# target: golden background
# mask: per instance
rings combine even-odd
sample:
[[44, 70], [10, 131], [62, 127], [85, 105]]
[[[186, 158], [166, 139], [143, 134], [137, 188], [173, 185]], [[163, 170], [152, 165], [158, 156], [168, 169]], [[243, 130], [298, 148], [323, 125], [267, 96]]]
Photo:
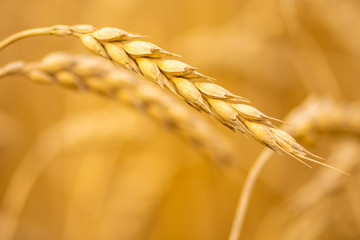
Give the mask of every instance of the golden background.
[[[59, 88], [39, 86], [20, 76], [1, 79], [0, 84], [0, 239], [39, 240], [56, 239], [226, 239], [229, 234], [244, 176], [264, 147], [239, 133], [235, 134], [208, 117], [208, 121], [231, 140], [238, 154], [239, 167], [235, 178], [228, 178], [225, 171], [197, 149], [143, 114], [117, 103], [88, 94], [80, 94]], [[356, 102], [360, 97], [360, 2], [356, 0], [289, 0], [247, 1], [229, 0], [217, 1], [111, 0], [47, 1], [1, 0], [0, 5], [1, 38], [25, 29], [60, 24], [91, 24], [97, 27], [116, 27], [132, 32], [150, 36], [147, 40], [167, 50], [182, 55], [185, 62], [197, 67], [200, 72], [217, 79], [217, 83], [235, 93], [250, 99], [252, 104], [268, 115], [282, 119], [312, 93], [334, 97], [337, 101]], [[317, 166], [312, 170], [285, 156], [274, 155], [265, 167], [255, 188], [246, 217], [242, 239], [360, 239], [360, 192], [359, 163], [346, 170], [351, 176], [337, 176], [330, 170]], [[0, 51], [0, 66], [15, 60], [35, 61], [54, 51], [87, 52], [76, 39], [45, 36], [26, 39]], [[314, 153], [328, 159], [334, 152], [337, 160], [360, 161], [359, 143], [353, 133], [347, 136], [326, 134], [315, 138], [311, 145], [301, 142]], [[11, 206], [22, 206], [20, 212], [12, 212]]]

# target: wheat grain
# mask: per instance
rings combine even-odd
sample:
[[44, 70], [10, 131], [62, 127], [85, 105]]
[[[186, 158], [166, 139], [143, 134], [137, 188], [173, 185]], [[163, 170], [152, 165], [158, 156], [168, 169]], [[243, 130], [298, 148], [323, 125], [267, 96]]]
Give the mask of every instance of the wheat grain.
[[138, 78], [138, 76], [120, 68], [116, 68], [111, 64], [103, 59], [93, 56], [80, 55], [76, 56], [64, 53], [54, 53], [49, 55], [39, 62], [29, 63], [17, 62], [11, 63], [0, 69], [0, 77], [20, 73], [25, 75], [35, 82], [45, 84], [57, 84], [63, 87], [84, 91], [88, 90], [106, 96], [117, 99], [121, 102], [132, 106], [156, 119], [169, 128], [175, 130], [182, 136], [189, 140], [198, 147], [211, 155], [218, 163], [226, 164], [234, 164], [237, 158], [237, 155], [225, 137], [194, 112], [151, 84]]
[[171, 91], [182, 98], [188, 103], [200, 111], [208, 113], [230, 129], [248, 133], [261, 143], [274, 150], [280, 152], [284, 152], [300, 161], [304, 160], [317, 161], [307, 156], [316, 157], [307, 151], [285, 132], [276, 128], [270, 123], [269, 118], [253, 107], [252, 109], [242, 107], [244, 102], [249, 102], [244, 98], [233, 94], [216, 84], [209, 84], [213, 79], [198, 72], [196, 68], [173, 58], [178, 56], [170, 53], [151, 43], [139, 40], [143, 36], [134, 34], [115, 28], [105, 28], [97, 29], [90, 25], [77, 25], [73, 26], [59, 25], [55, 26], [27, 30], [13, 35], [0, 42], [0, 50], [13, 42], [23, 38], [39, 35], [74, 36], [79, 38], [87, 49], [96, 54], [109, 59], [118, 64], [130, 70], [141, 74], [151, 81], [162, 87], [166, 87]]

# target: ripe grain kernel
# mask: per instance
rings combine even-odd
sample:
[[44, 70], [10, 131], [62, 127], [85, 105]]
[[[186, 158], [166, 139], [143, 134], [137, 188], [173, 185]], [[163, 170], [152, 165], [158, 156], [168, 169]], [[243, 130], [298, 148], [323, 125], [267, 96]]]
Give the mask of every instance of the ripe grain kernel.
[[187, 64], [177, 60], [162, 60], [158, 62], [158, 65], [161, 70], [171, 75], [178, 76], [186, 75], [187, 74], [192, 72], [196, 70], [197, 69]]
[[95, 54], [98, 55], [105, 57], [107, 56], [107, 55], [104, 49], [100, 43], [92, 37], [89, 35], [81, 35], [80, 38], [85, 47]]

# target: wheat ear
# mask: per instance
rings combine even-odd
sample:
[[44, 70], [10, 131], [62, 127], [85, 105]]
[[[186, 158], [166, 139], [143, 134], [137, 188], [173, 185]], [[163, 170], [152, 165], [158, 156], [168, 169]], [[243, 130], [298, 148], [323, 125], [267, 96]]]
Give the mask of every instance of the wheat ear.
[[288, 121], [292, 123], [295, 126], [290, 130], [292, 135], [299, 139], [312, 141], [311, 133], [323, 133], [329, 135], [349, 134], [353, 136], [360, 137], [360, 102], [356, 102], [352, 103], [335, 101], [334, 99], [315, 96], [310, 96], [298, 107], [291, 112], [287, 118]]
[[198, 147], [208, 153], [219, 163], [234, 163], [237, 155], [226, 138], [194, 112], [151, 84], [141, 79], [135, 74], [133, 74], [123, 69], [114, 67], [111, 63], [101, 58], [93, 56], [81, 55], [76, 56], [64, 53], [53, 53], [38, 62], [29, 63], [17, 62], [11, 63], [0, 69], [0, 77], [15, 74], [24, 74], [35, 82], [46, 84], [55, 84], [75, 90], [96, 92], [102, 95], [116, 99], [146, 113], [171, 129], [175, 130]]
[[205, 112], [226, 126], [235, 131], [237, 130], [243, 133], [248, 133], [259, 142], [272, 149], [278, 152], [283, 152], [303, 162], [305, 160], [316, 162], [313, 158], [318, 156], [312, 154], [301, 146], [289, 135], [285, 132], [273, 126], [270, 121], [275, 119], [267, 116], [254, 107], [243, 103], [248, 101], [244, 98], [233, 94], [224, 88], [210, 81], [214, 80], [200, 73], [193, 67], [183, 62], [174, 59], [178, 55], [170, 53], [151, 43], [139, 40], [143, 36], [135, 34], [132, 34], [120, 29], [108, 27], [97, 29], [90, 25], [77, 25], [73, 26], [59, 25], [54, 25], [56, 26], [26, 30], [13, 35], [0, 42], [0, 50], [13, 42], [26, 37], [41, 35], [72, 36], [79, 38], [85, 47], [95, 54], [102, 56], [134, 72], [141, 74], [151, 81], [164, 88], [167, 88], [180, 97], [189, 104], [199, 110]]

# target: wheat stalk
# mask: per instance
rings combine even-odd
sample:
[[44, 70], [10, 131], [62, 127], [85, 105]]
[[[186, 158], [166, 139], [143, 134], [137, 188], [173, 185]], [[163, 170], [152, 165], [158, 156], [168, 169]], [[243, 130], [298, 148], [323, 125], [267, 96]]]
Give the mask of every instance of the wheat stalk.
[[83, 45], [93, 53], [109, 59], [115, 63], [144, 76], [151, 81], [164, 88], [167, 88], [195, 108], [210, 115], [226, 126], [235, 131], [237, 130], [243, 133], [248, 133], [255, 139], [266, 146], [278, 152], [283, 152], [295, 158], [305, 164], [303, 160], [319, 163], [315, 158], [320, 158], [305, 149], [293, 138], [284, 131], [273, 126], [270, 121], [275, 119], [267, 116], [254, 107], [243, 103], [248, 101], [244, 98], [236, 95], [216, 84], [211, 82], [213, 79], [198, 72], [196, 68], [178, 60], [174, 59], [178, 55], [170, 53], [151, 43], [139, 40], [143, 36], [129, 33], [121, 29], [105, 27], [106, 28], [97, 29], [90, 25], [77, 25], [73, 26], [59, 25], [54, 25], [56, 26], [26, 30], [13, 35], [0, 42], [0, 50], [12, 43], [20, 39], [32, 36], [42, 35], [73, 36], [78, 38], [82, 41]]
[[75, 90], [96, 92], [98, 94], [116, 99], [146, 113], [169, 128], [175, 130], [198, 147], [208, 153], [218, 162], [224, 164], [234, 164], [237, 155], [226, 138], [195, 113], [153, 85], [142, 80], [138, 76], [120, 68], [116, 68], [107, 61], [98, 57], [83, 55], [72, 55], [64, 53], [54, 53], [49, 55], [40, 61], [31, 63], [15, 62], [7, 65], [0, 69], [0, 77], [16, 74], [23, 74], [30, 78], [34, 82], [46, 84], [55, 84]]

